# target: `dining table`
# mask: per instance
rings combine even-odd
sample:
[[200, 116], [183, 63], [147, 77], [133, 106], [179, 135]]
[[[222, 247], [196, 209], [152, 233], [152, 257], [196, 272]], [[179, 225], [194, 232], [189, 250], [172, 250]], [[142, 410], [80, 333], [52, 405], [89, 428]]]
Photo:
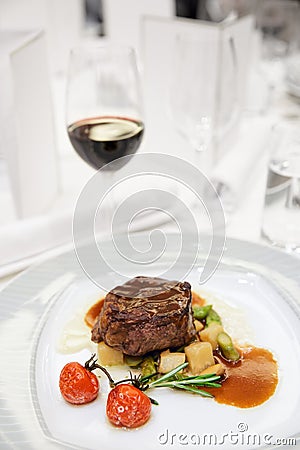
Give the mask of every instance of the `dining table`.
[[[240, 111], [235, 137], [229, 150], [217, 160], [212, 168], [212, 178], [224, 177], [235, 195], [233, 204], [229, 206], [224, 202], [225, 239], [223, 251], [207, 284], [212, 293], [208, 298], [226, 315], [226, 311], [233, 316], [234, 323], [244, 333], [246, 341], [252, 339], [252, 331], [240, 310], [246, 310], [258, 342], [266, 342], [265, 346], [276, 350], [280, 357], [279, 386], [272, 400], [272, 414], [268, 408], [268, 401], [259, 408], [239, 409], [213, 402], [200, 404], [204, 412], [200, 419], [204, 429], [199, 431], [199, 420], [194, 396], [171, 396], [163, 391], [157, 394], [160, 403], [146, 427], [124, 434], [122, 429], [115, 430], [105, 419], [104, 403], [87, 406], [87, 416], [79, 406], [70, 408], [61, 398], [58, 387], [58, 371], [67, 360], [69, 350], [66, 336], [75, 328], [75, 352], [77, 339], [86, 339], [86, 329], [78, 328], [78, 314], [66, 325], [66, 320], [76, 308], [82, 316], [82, 302], [99, 300], [99, 289], [103, 293], [112, 280], [120, 279], [118, 271], [128, 274], [127, 261], [120, 263], [113, 245], [119, 240], [108, 238], [105, 227], [99, 237], [104, 255], [111, 255], [111, 261], [99, 260], [99, 271], [104, 274], [100, 282], [94, 281], [90, 271], [98, 272], [98, 261], [93, 261], [90, 253], [81, 255], [73, 241], [72, 230], [73, 215], [81, 193], [89, 183], [95, 172], [76, 155], [66, 134], [64, 100], [67, 77], [62, 73], [52, 74], [51, 82], [54, 108], [58, 161], [61, 182], [60, 195], [44, 215], [19, 220], [15, 211], [4, 165], [0, 159], [0, 244], [0, 296], [8, 302], [3, 301], [2, 354], [7, 370], [1, 371], [1, 390], [4, 385], [3, 410], [8, 412], [2, 414], [4, 442], [12, 448], [97, 448], [101, 439], [102, 448], [120, 449], [146, 448], [182, 448], [180, 429], [188, 430], [187, 438], [193, 439], [196, 423], [199, 439], [202, 432], [215, 432], [214, 438], [228, 436], [229, 426], [239, 436], [264, 438], [264, 444], [285, 443], [285, 436], [291, 437], [292, 449], [299, 440], [299, 390], [294, 390], [289, 377], [290, 373], [300, 374], [299, 295], [299, 255], [275, 248], [264, 240], [261, 233], [262, 219], [264, 210], [271, 130], [273, 126], [281, 122], [300, 124], [300, 100], [289, 93], [285, 81], [285, 62], [276, 61], [260, 61], [251, 73], [251, 84]], [[177, 280], [184, 276], [184, 262], [193, 260], [196, 245], [192, 236], [184, 235], [186, 255], [174, 264], [172, 251], [178, 243], [174, 237], [174, 221], [157, 219], [155, 213], [142, 218], [136, 222], [132, 235], [133, 244], [141, 245], [151, 232], [159, 230], [170, 237], [171, 247], [165, 253], [165, 262], [170, 263]], [[178, 142], [176, 157], [193, 164], [193, 150], [188, 142], [174, 130], [173, 140]], [[161, 153], [172, 157], [174, 148], [168, 146], [168, 136], [157, 136], [161, 143]], [[146, 137], [136, 155], [152, 152], [151, 139]], [[193, 284], [197, 284], [200, 269], [195, 264], [187, 275]], [[109, 391], [109, 385], [101, 379], [101, 400]], [[87, 257], [92, 266], [85, 266], [81, 259]], [[225, 297], [231, 300], [227, 306], [221, 305]], [[89, 338], [88, 346], [81, 350], [85, 356], [91, 343]], [[296, 358], [290, 358], [292, 342]], [[118, 369], [111, 368], [111, 373], [117, 377]], [[209, 244], [207, 237], [203, 235], [203, 244]], [[151, 272], [152, 268], [144, 265], [143, 270]], [[179, 411], [196, 411], [189, 415]], [[58, 337], [60, 328], [66, 333]], [[13, 339], [5, 340], [7, 335], [13, 335]], [[223, 409], [218, 406], [226, 407], [226, 421]], [[17, 360], [19, 365], [13, 373]]]
[[[260, 75], [254, 78], [249, 95], [252, 104], [247, 103], [247, 98], [241, 110], [236, 136], [231, 149], [233, 157], [226, 166], [228, 180], [236, 178], [243, 160], [243, 152], [248, 154], [255, 153], [255, 159], [252, 158], [251, 169], [242, 185], [235, 187], [241, 192], [233, 210], [225, 211], [226, 221], [226, 237], [266, 244], [261, 236], [261, 229], [269, 153], [268, 142], [271, 127], [283, 121], [294, 124], [300, 123], [300, 112], [299, 99], [289, 94], [284, 81], [284, 61], [262, 61], [259, 69]], [[2, 288], [18, 274], [31, 265], [60, 253], [73, 246], [70, 240], [70, 223], [77, 198], [82, 188], [93, 174], [93, 170], [81, 161], [74, 152], [68, 139], [64, 124], [64, 97], [66, 78], [61, 74], [52, 75], [52, 87], [56, 126], [55, 130], [57, 139], [59, 168], [61, 176], [61, 193], [43, 218], [24, 220], [18, 220], [14, 208], [4, 163], [0, 167], [3, 175], [0, 179], [1, 184], [0, 205], [1, 210], [0, 223], [0, 239], [3, 243], [7, 242], [7, 252], [9, 257], [9, 246], [14, 256], [5, 265], [5, 258], [0, 263], [0, 287]], [[55, 234], [63, 233], [64, 239], [56, 239], [48, 245], [44, 242], [37, 250], [26, 249], [25, 253], [18, 255], [16, 235], [22, 238], [22, 233], [25, 233], [22, 242], [26, 241], [26, 234], [31, 237], [37, 230], [41, 232], [45, 241], [48, 234], [52, 235], [49, 229], [54, 223]], [[175, 139], [179, 142], [178, 147], [184, 149], [184, 158], [189, 155], [189, 160], [193, 162], [193, 151], [189, 144], [174, 130]], [[141, 144], [140, 153], [153, 151], [147, 140]], [[172, 154], [172, 149], [168, 149], [162, 135], [162, 147], [165, 154]], [[162, 229], [172, 232], [172, 226], [164, 222]], [[145, 225], [141, 224], [138, 231], [142, 231]], [[258, 151], [252, 152], [255, 146], [259, 146]], [[257, 108], [254, 98], [257, 92]], [[222, 170], [222, 158], [219, 169]], [[244, 174], [247, 167], [243, 167]]]

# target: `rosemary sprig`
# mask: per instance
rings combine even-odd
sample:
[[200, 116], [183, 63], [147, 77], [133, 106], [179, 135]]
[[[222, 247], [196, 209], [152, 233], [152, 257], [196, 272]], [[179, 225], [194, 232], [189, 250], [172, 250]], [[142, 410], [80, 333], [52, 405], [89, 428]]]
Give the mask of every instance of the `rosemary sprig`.
[[[85, 364], [86, 369], [91, 371], [97, 368], [101, 369], [108, 377], [111, 388], [113, 388], [119, 384], [124, 383], [130, 383], [134, 386], [143, 391], [153, 388], [164, 387], [189, 391], [204, 397], [213, 397], [213, 395], [199, 388], [204, 387], [213, 387], [218, 388], [222, 386], [218, 382], [221, 377], [215, 374], [211, 374], [188, 376], [186, 376], [180, 372], [189, 364], [187, 362], [183, 363], [167, 373], [159, 377], [158, 373], [151, 374], [143, 377], [134, 375], [130, 372], [130, 377], [115, 382], [105, 368], [97, 364], [95, 353]], [[153, 404], [158, 404], [155, 400], [149, 397]]]
[[220, 376], [217, 376], [215, 375], [208, 378], [203, 379], [202, 376], [194, 377], [186, 377], [180, 380], [175, 380], [181, 384], [204, 384], [211, 383], [220, 379]]
[[184, 368], [187, 367], [188, 363], [186, 362], [185, 362], [165, 374], [149, 384], [149, 388], [153, 387], [157, 384], [164, 381], [169, 379], [172, 377]]
[[[214, 387], [218, 388], [221, 387], [221, 384], [215, 382], [220, 380], [220, 377], [215, 374], [211, 374], [192, 376], [187, 377], [179, 376], [178, 372], [179, 372], [189, 364], [187, 363], [183, 363], [175, 368], [164, 375], [151, 382], [147, 385], [146, 389], [161, 387], [167, 387], [171, 388], [184, 390], [188, 391], [207, 397], [213, 397], [213, 395], [203, 390], [199, 389], [199, 387]], [[141, 379], [141, 383], [143, 384], [143, 380]]]
[[[189, 379], [180, 381], [175, 380], [175, 381], [164, 382], [160, 384], [156, 384], [155, 388], [160, 387], [177, 387], [178, 385], [183, 386], [191, 386], [210, 387], [214, 387], [219, 388], [221, 385], [217, 383], [201, 382], [195, 382], [192, 380], [187, 380]], [[149, 384], [149, 388], [151, 387]]]
[[179, 384], [178, 384], [175, 389], [180, 389], [184, 390], [189, 391], [198, 395], [200, 395], [203, 397], [213, 398], [214, 396], [210, 393], [194, 387], [188, 386], [183, 386]]

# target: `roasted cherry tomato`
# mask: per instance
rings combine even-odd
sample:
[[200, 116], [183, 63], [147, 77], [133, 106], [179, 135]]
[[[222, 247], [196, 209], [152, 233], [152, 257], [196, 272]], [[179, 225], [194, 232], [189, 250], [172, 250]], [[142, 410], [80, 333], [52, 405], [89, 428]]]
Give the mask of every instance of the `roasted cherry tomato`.
[[106, 411], [107, 416], [111, 423], [119, 427], [135, 428], [140, 426], [147, 422], [150, 416], [151, 410], [151, 402], [148, 396], [143, 392], [134, 386], [127, 384], [120, 384], [111, 390], [108, 396]]
[[64, 399], [68, 402], [74, 404], [83, 404], [88, 403], [92, 401], [97, 397], [99, 390], [99, 383], [97, 377], [91, 372], [77, 362], [70, 362], [64, 366], [61, 372], [60, 376], [59, 385], [61, 393]]

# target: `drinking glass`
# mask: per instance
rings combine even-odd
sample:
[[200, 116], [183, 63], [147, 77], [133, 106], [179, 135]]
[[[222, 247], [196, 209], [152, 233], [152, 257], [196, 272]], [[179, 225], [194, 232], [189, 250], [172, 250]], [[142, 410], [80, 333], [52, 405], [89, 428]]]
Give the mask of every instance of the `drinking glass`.
[[237, 62], [235, 46], [232, 38], [227, 39], [223, 47], [224, 55], [222, 79], [219, 79], [219, 54], [218, 43], [210, 41], [193, 36], [182, 34], [177, 36], [174, 50], [173, 61], [172, 79], [170, 83], [170, 114], [177, 130], [191, 145], [195, 152], [195, 164], [201, 167], [209, 175], [213, 160], [213, 153], [212, 146], [213, 140], [219, 139], [231, 126], [236, 117], [237, 111]]
[[300, 134], [299, 127], [282, 124], [274, 127], [270, 141], [271, 155], [268, 168], [268, 172], [262, 228], [262, 237], [266, 239], [270, 244], [283, 248], [288, 251], [300, 252]]
[[[95, 169], [111, 169], [107, 164], [123, 156], [134, 154], [138, 149], [141, 142], [144, 130], [141, 95], [140, 79], [134, 50], [128, 47], [116, 46], [83, 46], [75, 49], [71, 52], [67, 86], [67, 104], [66, 117], [68, 134], [73, 147], [79, 156], [87, 163]], [[113, 170], [119, 169], [123, 163], [113, 165]]]
[[257, 3], [256, 13], [257, 25], [262, 32], [263, 38], [263, 55], [268, 60], [278, 60], [283, 58], [290, 54], [297, 45], [297, 40], [299, 37], [299, 12], [300, 14], [299, 2], [292, 0], [265, 0]]

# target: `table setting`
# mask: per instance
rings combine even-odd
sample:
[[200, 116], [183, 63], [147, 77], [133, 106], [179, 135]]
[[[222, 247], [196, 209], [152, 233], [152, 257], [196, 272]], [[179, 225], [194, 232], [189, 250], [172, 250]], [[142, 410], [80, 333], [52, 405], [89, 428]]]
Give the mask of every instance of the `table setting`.
[[300, 444], [300, 392], [296, 382], [300, 375], [300, 36], [297, 24], [300, 12], [298, 1], [206, 0], [188, 12], [181, 1], [100, 0], [53, 1], [13, 0], [0, 5], [1, 142], [0, 151], [0, 345], [2, 360], [0, 379], [0, 449], [71, 448], [102, 449], [213, 448], [297, 448]]

